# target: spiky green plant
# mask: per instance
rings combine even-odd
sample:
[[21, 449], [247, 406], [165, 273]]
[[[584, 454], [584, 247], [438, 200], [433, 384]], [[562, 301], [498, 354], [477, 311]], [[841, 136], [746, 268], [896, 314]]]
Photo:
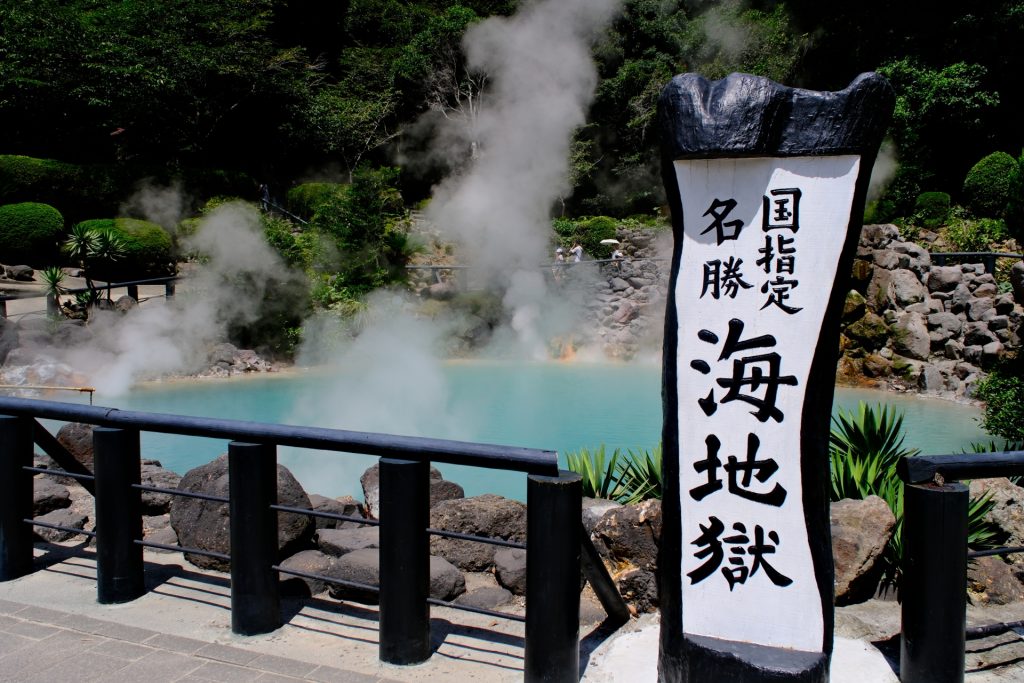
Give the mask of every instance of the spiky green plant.
[[60, 268], [56, 266], [50, 266], [40, 271], [40, 277], [44, 287], [44, 291], [47, 299], [48, 313], [55, 315], [62, 310], [61, 305], [60, 297], [68, 292], [63, 283], [66, 277], [65, 272]]
[[623, 490], [624, 498], [621, 502], [628, 504], [633, 504], [650, 498], [663, 499], [662, 446], [661, 442], [651, 450], [643, 449], [628, 449], [626, 457], [618, 462], [619, 475]]
[[[893, 512], [896, 522], [891, 540], [883, 553], [882, 584], [899, 589], [903, 551], [902, 535], [904, 504], [903, 485], [896, 472], [897, 463], [904, 458], [917, 455], [918, 449], [904, 447], [903, 415], [883, 405], [874, 407], [860, 401], [857, 411], [847, 412], [840, 409], [834, 417], [830, 438], [832, 501], [845, 498], [862, 499], [875, 494], [883, 499]], [[968, 514], [968, 544], [974, 550], [993, 546], [999, 537], [996, 528], [985, 519], [993, 504], [988, 495], [971, 499]]]
[[622, 486], [622, 477], [619, 471], [618, 462], [622, 452], [618, 448], [613, 451], [610, 458], [606, 457], [606, 445], [602, 444], [592, 450], [585, 447], [575, 451], [566, 452], [566, 458], [569, 469], [581, 475], [583, 496], [619, 501], [624, 494]]

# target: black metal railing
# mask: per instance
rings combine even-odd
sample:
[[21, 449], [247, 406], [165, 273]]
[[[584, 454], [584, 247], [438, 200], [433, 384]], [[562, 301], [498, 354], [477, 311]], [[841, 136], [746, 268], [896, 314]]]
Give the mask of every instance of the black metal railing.
[[969, 489], [959, 480], [1024, 475], [1024, 451], [988, 453], [909, 457], [899, 462], [898, 471], [904, 483], [903, 558], [901, 589], [902, 613], [900, 676], [902, 683], [963, 683], [965, 676], [965, 645], [968, 637], [977, 638], [1004, 632], [1024, 624], [1020, 622], [971, 628], [966, 627], [966, 587], [968, 558], [1024, 552], [1024, 548], [1008, 547], [968, 553], [968, 523]]
[[[174, 297], [176, 292], [176, 283], [186, 278], [179, 276], [166, 276], [164, 277], [143, 279], [119, 282], [93, 281], [93, 287], [68, 288], [64, 290], [65, 294], [73, 295], [93, 291], [102, 291], [107, 293], [108, 299], [112, 290], [126, 287], [128, 296], [138, 301], [140, 300], [138, 287], [142, 285], [164, 285], [164, 296], [169, 299]], [[0, 294], [0, 317], [6, 318], [8, 314], [7, 309], [7, 301], [22, 299], [46, 299], [47, 313], [57, 313], [56, 300], [52, 294], [47, 294], [41, 290], [33, 292], [24, 292], [9, 294]]]
[[[395, 664], [419, 663], [430, 657], [429, 608], [436, 605], [525, 622], [525, 681], [578, 681], [580, 571], [585, 573], [613, 623], [624, 623], [630, 614], [581, 523], [581, 481], [579, 475], [558, 470], [555, 452], [424, 438], [140, 412], [0, 396], [0, 580], [7, 581], [33, 571], [32, 526], [44, 526], [97, 537], [97, 597], [100, 604], [131, 601], [145, 592], [142, 548], [149, 547], [211, 557], [230, 562], [232, 631], [245, 635], [263, 634], [282, 626], [279, 589], [279, 574], [318, 580], [379, 595], [380, 659]], [[522, 549], [526, 544], [429, 528], [429, 465], [435, 462], [517, 471], [527, 474], [527, 587], [525, 616], [445, 602], [429, 597], [429, 538], [431, 534]], [[277, 501], [276, 447], [281, 446], [380, 456], [380, 521], [281, 505]], [[380, 585], [374, 586], [286, 568], [278, 564], [277, 516], [280, 511], [380, 526]], [[228, 497], [141, 484], [140, 432], [144, 431], [228, 439]], [[145, 541], [142, 534], [141, 493], [145, 491], [196, 498], [229, 505], [230, 554]], [[75, 478], [94, 492], [96, 509], [94, 533], [32, 520], [32, 476], [38, 472]], [[93, 424], [94, 474], [77, 462], [37, 420], [43, 418]], [[54, 459], [61, 471], [33, 467], [33, 442]]]
[[979, 262], [983, 264], [986, 272], [990, 274], [994, 275], [996, 271], [996, 262], [998, 258], [1008, 258], [1019, 259], [1024, 258], [1022, 254], [998, 252], [930, 252], [931, 261], [933, 265], [942, 266], [947, 265], [948, 259], [952, 259], [963, 260], [967, 262]]

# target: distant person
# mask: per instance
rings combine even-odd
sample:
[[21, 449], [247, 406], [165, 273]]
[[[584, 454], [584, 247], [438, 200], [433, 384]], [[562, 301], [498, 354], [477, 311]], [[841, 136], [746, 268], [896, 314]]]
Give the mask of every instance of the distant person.
[[581, 262], [583, 253], [583, 249], [580, 243], [576, 242], [570, 250], [570, 254], [574, 255], [573, 256], [573, 262], [577, 263]]
[[261, 183], [259, 187], [259, 192], [261, 207], [264, 212], [269, 212], [270, 206], [270, 194], [268, 185], [265, 183]]
[[565, 266], [565, 251], [561, 246], [555, 249], [555, 264], [552, 269], [552, 273], [556, 283], [560, 283], [562, 279], [564, 266]]
[[621, 249], [621, 247], [617, 247], [612, 253], [611, 258], [617, 271], [621, 269], [621, 263], [625, 257], [624, 253]]

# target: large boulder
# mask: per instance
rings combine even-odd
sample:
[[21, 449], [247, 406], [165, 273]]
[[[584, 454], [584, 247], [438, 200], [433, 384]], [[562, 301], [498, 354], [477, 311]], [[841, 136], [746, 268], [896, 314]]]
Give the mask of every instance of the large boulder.
[[880, 559], [891, 538], [896, 520], [889, 507], [884, 500], [875, 495], [862, 500], [845, 499], [831, 504], [830, 513], [833, 558], [835, 569], [835, 589], [834, 598], [837, 605], [851, 604], [869, 599], [876, 591], [881, 569]]
[[[363, 549], [354, 551], [334, 560], [332, 576], [351, 582], [372, 586], [380, 586], [380, 568], [379, 551], [375, 549]], [[465, 579], [460, 571], [441, 557], [431, 556], [429, 562], [429, 597], [440, 600], [451, 601], [465, 592]], [[377, 603], [377, 594], [349, 586], [335, 584], [330, 587], [330, 595], [337, 599], [345, 599], [373, 603]]]
[[[285, 569], [334, 578], [341, 578], [335, 568], [335, 558], [315, 550], [304, 550], [285, 559], [280, 566]], [[328, 584], [323, 580], [286, 574], [281, 573], [282, 586], [287, 592], [305, 596], [319, 595], [327, 590]]]
[[[430, 524], [432, 528], [472, 535], [492, 537], [517, 542], [526, 541], [526, 506], [520, 502], [489, 494], [456, 500], [442, 501], [430, 511]], [[431, 538], [431, 553], [445, 558], [464, 571], [483, 571], [493, 566], [495, 546], [477, 542], [452, 539], [435, 536]]]
[[933, 266], [928, 273], [927, 280], [928, 289], [933, 292], [937, 291], [948, 292], [953, 291], [958, 285], [962, 283], [964, 275], [960, 266]]
[[[170, 503], [170, 522], [182, 546], [230, 554], [229, 506], [225, 503], [175, 496]], [[191, 470], [179, 481], [178, 490], [224, 497], [229, 496], [228, 455], [224, 454], [211, 462]], [[281, 557], [285, 557], [309, 542], [315, 527], [310, 516], [292, 513], [278, 513], [278, 545]], [[277, 471], [278, 504], [301, 508], [310, 508], [311, 504], [308, 496], [288, 469], [278, 464]], [[220, 559], [186, 553], [186, 560], [199, 567], [227, 571], [231, 564]]]
[[1024, 601], [1024, 586], [1021, 582], [1021, 571], [1014, 571], [1014, 566], [1000, 557], [991, 556], [976, 558], [968, 564], [968, 586], [972, 600], [980, 603], [1001, 605]]
[[[366, 518], [359, 503], [352, 496], [345, 496], [332, 499], [318, 494], [310, 494], [312, 509], [318, 512], [333, 514], [356, 518]], [[314, 517], [316, 529], [355, 528], [363, 525], [356, 522], [340, 520], [322, 517]]]
[[78, 423], [68, 423], [61, 427], [56, 436], [57, 441], [80, 463], [91, 472], [93, 471], [93, 425]]
[[931, 340], [924, 317], [920, 313], [904, 312], [897, 319], [893, 329], [894, 334], [893, 349], [901, 355], [920, 360], [928, 360], [931, 348]]
[[[170, 470], [163, 468], [158, 461], [144, 461], [141, 466], [141, 483], [148, 486], [167, 489], [177, 489], [182, 476]], [[160, 515], [169, 513], [172, 494], [148, 491], [141, 491], [141, 501], [144, 515]]]
[[615, 577], [615, 582], [620, 594], [627, 603], [632, 613], [643, 613], [655, 611], [658, 606], [658, 596], [657, 579], [654, 572], [642, 569], [632, 568], [622, 572]]
[[657, 549], [661, 531], [661, 500], [648, 500], [636, 505], [629, 505], [610, 511], [604, 515], [594, 528], [593, 537], [601, 542], [598, 547], [607, 551], [611, 559], [618, 563], [627, 563], [644, 570], [653, 571], [657, 561]]
[[316, 542], [321, 551], [332, 556], [339, 557], [354, 551], [371, 548], [379, 548], [379, 526], [367, 526], [360, 528], [330, 529], [319, 529], [316, 534]]
[[[84, 529], [88, 521], [87, 515], [75, 511], [69, 508], [55, 510], [35, 518], [36, 521], [72, 529]], [[73, 532], [62, 529], [57, 529], [46, 527], [38, 526], [33, 528], [36, 535], [46, 541], [57, 543], [69, 540], [79, 535]]]
[[33, 479], [33, 517], [37, 517], [59, 509], [68, 508], [71, 504], [70, 493], [66, 487], [45, 476], [40, 476]]
[[[431, 508], [442, 501], [464, 498], [464, 489], [460, 485], [443, 479], [442, 473], [434, 467], [430, 467], [430, 504]], [[380, 514], [379, 483], [379, 464], [375, 464], [366, 470], [360, 478], [367, 513], [371, 518], [378, 519]]]
[[1024, 306], [1024, 259], [1014, 264], [1011, 268], [1009, 278], [1011, 285], [1014, 299], [1019, 306]]
[[[1005, 478], [993, 478], [991, 479], [975, 479], [970, 482], [970, 493], [972, 498], [979, 497], [988, 494], [993, 505], [986, 518], [996, 526], [1006, 537], [1005, 546], [1024, 546], [1024, 489]], [[1024, 566], [1024, 555], [1013, 554], [1006, 556], [1008, 560], [1019, 566]]]
[[527, 551], [522, 549], [508, 548], [500, 548], [494, 553], [495, 577], [501, 586], [516, 595], [526, 595], [527, 560]]

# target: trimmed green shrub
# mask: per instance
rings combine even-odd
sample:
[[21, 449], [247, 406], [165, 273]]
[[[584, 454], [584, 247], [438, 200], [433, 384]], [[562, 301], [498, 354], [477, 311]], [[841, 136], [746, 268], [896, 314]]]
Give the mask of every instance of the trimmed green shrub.
[[964, 199], [967, 207], [975, 216], [998, 218], [1005, 216], [1008, 205], [1019, 197], [1021, 180], [1019, 162], [1006, 152], [995, 152], [980, 160], [967, 174], [963, 187]]
[[601, 259], [610, 257], [614, 246], [600, 244], [601, 240], [615, 238], [618, 222], [613, 218], [606, 216], [583, 217], [577, 220], [563, 219], [557, 219], [553, 221], [552, 226], [559, 238], [559, 244], [564, 247], [571, 247], [573, 243], [578, 241], [583, 247], [585, 252], [595, 258]]
[[348, 186], [343, 184], [322, 182], [311, 182], [298, 185], [289, 190], [286, 197], [289, 210], [297, 215], [306, 219], [311, 219], [322, 206], [338, 198], [347, 190]]
[[22, 263], [38, 267], [55, 262], [58, 254], [58, 244], [64, 229], [64, 219], [60, 212], [50, 205], [32, 202], [24, 202], [0, 206], [0, 260], [11, 265]]
[[914, 217], [915, 223], [932, 230], [936, 229], [945, 224], [949, 217], [951, 205], [951, 199], [949, 194], [944, 192], [925, 192], [918, 195], [915, 205]]
[[73, 223], [91, 215], [113, 214], [122, 203], [136, 191], [141, 180], [158, 185], [166, 185], [177, 182], [188, 196], [205, 197], [216, 195], [242, 195], [255, 197], [254, 184], [249, 176], [239, 172], [211, 169], [169, 169], [162, 167], [132, 164], [101, 164], [79, 165], [55, 160], [13, 155], [0, 155], [0, 203], [35, 201], [48, 203], [56, 207]]
[[113, 261], [106, 259], [89, 260], [86, 267], [95, 279], [111, 281], [138, 279], [168, 275], [174, 273], [174, 261], [172, 255], [172, 238], [160, 225], [146, 221], [128, 218], [85, 220], [79, 226], [98, 231], [111, 231], [119, 236], [123, 243], [123, 257]]
[[989, 433], [1012, 442], [1024, 442], [1024, 355], [1019, 355], [1015, 358], [1004, 360], [995, 366], [987, 376], [979, 382], [975, 390], [975, 397], [986, 402], [981, 425]]

